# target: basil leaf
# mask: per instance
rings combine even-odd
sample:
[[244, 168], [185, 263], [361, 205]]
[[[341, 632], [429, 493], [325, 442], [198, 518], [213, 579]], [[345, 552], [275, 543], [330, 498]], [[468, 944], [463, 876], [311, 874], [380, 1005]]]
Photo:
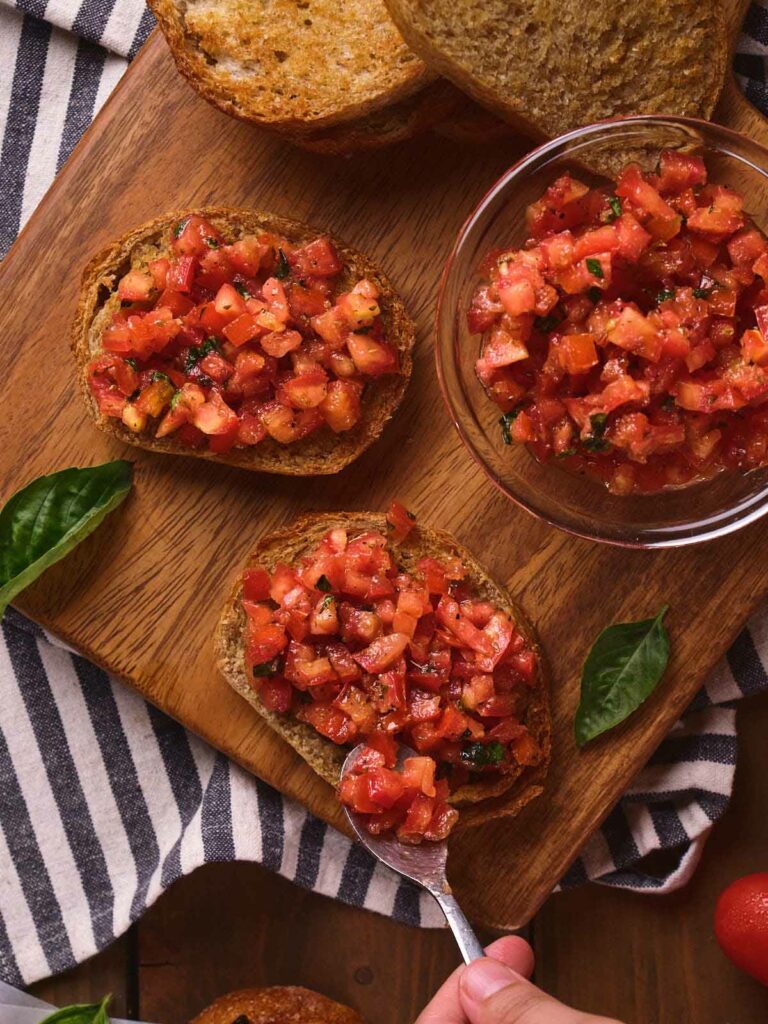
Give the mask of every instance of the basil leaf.
[[470, 767], [479, 768], [499, 764], [504, 758], [505, 748], [498, 740], [487, 744], [476, 742], [470, 744], [461, 750], [460, 755], [461, 760]]
[[625, 720], [652, 692], [662, 677], [668, 662], [670, 650], [669, 635], [662, 621], [669, 606], [664, 605], [654, 619], [611, 625], [598, 636], [584, 664], [581, 681], [581, 698], [575, 721], [576, 742], [581, 746]]
[[591, 274], [599, 279], [604, 279], [604, 274], [601, 263], [598, 259], [590, 257], [585, 260], [587, 269]]
[[74, 1004], [57, 1010], [43, 1019], [39, 1024], [109, 1024], [109, 1018], [107, 1012], [107, 1006], [112, 997], [108, 993], [100, 1003], [88, 1004]]
[[290, 272], [290, 265], [285, 253], [282, 248], [277, 248], [277, 263], [275, 271], [275, 277], [279, 280], [283, 280], [289, 276]]
[[252, 666], [252, 672], [255, 677], [270, 676], [278, 673], [280, 666], [279, 658], [274, 658], [276, 659]]
[[122, 459], [102, 465], [83, 469], [73, 467], [37, 479], [14, 494], [0, 511], [0, 615], [11, 600], [51, 565], [60, 560], [97, 527], [111, 510], [123, 500], [131, 488], [131, 464]]
[[332, 584], [324, 574], [318, 578], [316, 585], [317, 589], [323, 592], [328, 592], [332, 590]]
[[611, 213], [607, 218], [608, 222], [618, 219], [622, 214], [622, 204], [620, 198], [614, 195], [608, 198], [608, 202], [610, 207]]
[[506, 445], [511, 445], [512, 441], [511, 428], [512, 424], [522, 409], [519, 407], [511, 411], [502, 415], [499, 420], [499, 424], [501, 428], [503, 443]]

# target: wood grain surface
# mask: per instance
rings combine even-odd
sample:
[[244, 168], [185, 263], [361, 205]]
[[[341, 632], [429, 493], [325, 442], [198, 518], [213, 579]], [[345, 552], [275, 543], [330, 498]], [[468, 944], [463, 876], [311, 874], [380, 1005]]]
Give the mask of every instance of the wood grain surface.
[[[468, 914], [490, 925], [513, 927], [528, 920], [691, 697], [768, 586], [762, 524], [706, 546], [654, 553], [628, 552], [573, 539], [528, 517], [496, 493], [458, 442], [437, 390], [430, 333], [438, 277], [451, 244], [467, 212], [526, 144], [474, 150], [429, 136], [381, 153], [342, 160], [307, 154], [209, 107], [177, 76], [161, 36], [154, 34], [60, 174], [0, 269], [0, 320], [4, 342], [0, 356], [6, 404], [0, 431], [2, 499], [41, 472], [123, 456], [135, 459], [135, 492], [98, 532], [21, 596], [17, 606], [133, 687], [208, 741], [334, 825], [344, 827], [332, 790], [308, 769], [227, 686], [214, 669], [210, 639], [226, 588], [258, 536], [305, 510], [382, 509], [397, 495], [426, 522], [452, 531], [516, 594], [540, 633], [552, 670], [554, 750], [546, 794], [512, 823], [499, 822], [455, 836], [448, 871]], [[190, 459], [130, 451], [94, 430], [75, 391], [67, 339], [82, 265], [94, 250], [134, 225], [170, 209], [205, 203], [260, 206], [331, 230], [373, 257], [389, 273], [419, 325], [413, 384], [399, 413], [382, 438], [363, 458], [333, 479], [305, 480], [262, 476]], [[629, 723], [578, 753], [571, 735], [581, 664], [593, 638], [607, 623], [651, 615], [666, 601], [674, 654], [661, 687]], [[768, 138], [766, 126], [728, 84], [717, 116], [758, 138]]]

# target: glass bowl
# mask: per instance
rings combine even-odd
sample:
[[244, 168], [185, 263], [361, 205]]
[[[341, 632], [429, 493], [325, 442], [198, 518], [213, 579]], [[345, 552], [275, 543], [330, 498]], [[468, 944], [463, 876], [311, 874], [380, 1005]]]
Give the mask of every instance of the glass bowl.
[[596, 480], [570, 472], [555, 462], [539, 464], [524, 444], [504, 445], [499, 424], [500, 410], [486, 395], [473, 369], [481, 347], [481, 336], [468, 333], [465, 314], [480, 276], [479, 263], [491, 249], [522, 244], [525, 238], [524, 211], [566, 169], [592, 185], [603, 183], [628, 160], [637, 160], [649, 169], [655, 166], [661, 150], [670, 149], [703, 155], [712, 182], [732, 185], [746, 197], [745, 208], [763, 230], [768, 229], [768, 150], [731, 130], [702, 121], [662, 116], [638, 116], [598, 123], [566, 134], [536, 149], [507, 171], [482, 199], [461, 230], [442, 274], [436, 316], [436, 355], [438, 376], [451, 418], [467, 448], [492, 481], [511, 500], [545, 522], [585, 538], [628, 547], [649, 548], [685, 545], [719, 537], [750, 523], [768, 512], [768, 468], [744, 473], [721, 473], [707, 481], [650, 495], [614, 496]]

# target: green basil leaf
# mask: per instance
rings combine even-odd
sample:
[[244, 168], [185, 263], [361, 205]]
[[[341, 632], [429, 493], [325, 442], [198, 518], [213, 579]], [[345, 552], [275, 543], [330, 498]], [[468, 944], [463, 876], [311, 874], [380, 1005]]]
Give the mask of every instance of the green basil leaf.
[[461, 760], [470, 767], [479, 768], [498, 764], [503, 760], [505, 749], [503, 745], [496, 740], [488, 744], [484, 744], [477, 742], [472, 743], [462, 749], [460, 753]]
[[521, 411], [521, 406], [511, 411], [502, 415], [499, 420], [499, 424], [501, 428], [503, 443], [506, 445], [511, 445], [512, 441], [511, 428], [512, 424]]
[[669, 635], [662, 621], [669, 606], [664, 605], [655, 618], [609, 626], [597, 638], [583, 666], [581, 682], [581, 698], [575, 721], [576, 742], [581, 746], [625, 720], [653, 691], [662, 677], [668, 663], [670, 651]]
[[277, 263], [275, 271], [275, 277], [279, 280], [283, 280], [289, 276], [290, 272], [290, 265], [286, 255], [282, 248], [277, 248]]
[[254, 677], [270, 676], [278, 673], [280, 668], [280, 661], [278, 657], [274, 659], [257, 665], [253, 665], [252, 670]]
[[587, 269], [591, 274], [599, 279], [604, 279], [604, 274], [601, 263], [598, 259], [590, 257], [585, 260]]
[[608, 222], [618, 219], [622, 214], [622, 204], [620, 198], [614, 195], [608, 198], [608, 202], [610, 207], [611, 213], [607, 218]]
[[47, 568], [64, 557], [99, 525], [108, 513], [125, 498], [131, 487], [131, 464], [122, 459], [102, 465], [83, 469], [73, 467], [37, 479], [14, 494], [0, 511], [0, 615], [15, 596], [38, 577]]
[[74, 1004], [57, 1010], [42, 1020], [39, 1024], [109, 1024], [109, 1018], [107, 1012], [107, 1006], [112, 997], [108, 993], [100, 1003], [88, 1004]]
[[324, 574], [317, 579], [316, 588], [323, 592], [328, 592], [332, 590], [332, 584]]

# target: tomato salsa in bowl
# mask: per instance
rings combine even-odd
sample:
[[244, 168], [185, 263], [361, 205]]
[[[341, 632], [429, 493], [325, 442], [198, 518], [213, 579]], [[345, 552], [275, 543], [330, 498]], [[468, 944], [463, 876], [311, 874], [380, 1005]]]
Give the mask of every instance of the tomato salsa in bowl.
[[437, 319], [437, 372], [453, 420], [468, 449], [500, 489], [524, 508], [554, 525], [592, 539], [639, 547], [678, 545], [720, 536], [764, 514], [768, 504], [768, 255], [768, 151], [726, 129], [702, 122], [657, 116], [621, 119], [581, 129], [536, 149], [497, 182], [465, 223], [443, 273]]

